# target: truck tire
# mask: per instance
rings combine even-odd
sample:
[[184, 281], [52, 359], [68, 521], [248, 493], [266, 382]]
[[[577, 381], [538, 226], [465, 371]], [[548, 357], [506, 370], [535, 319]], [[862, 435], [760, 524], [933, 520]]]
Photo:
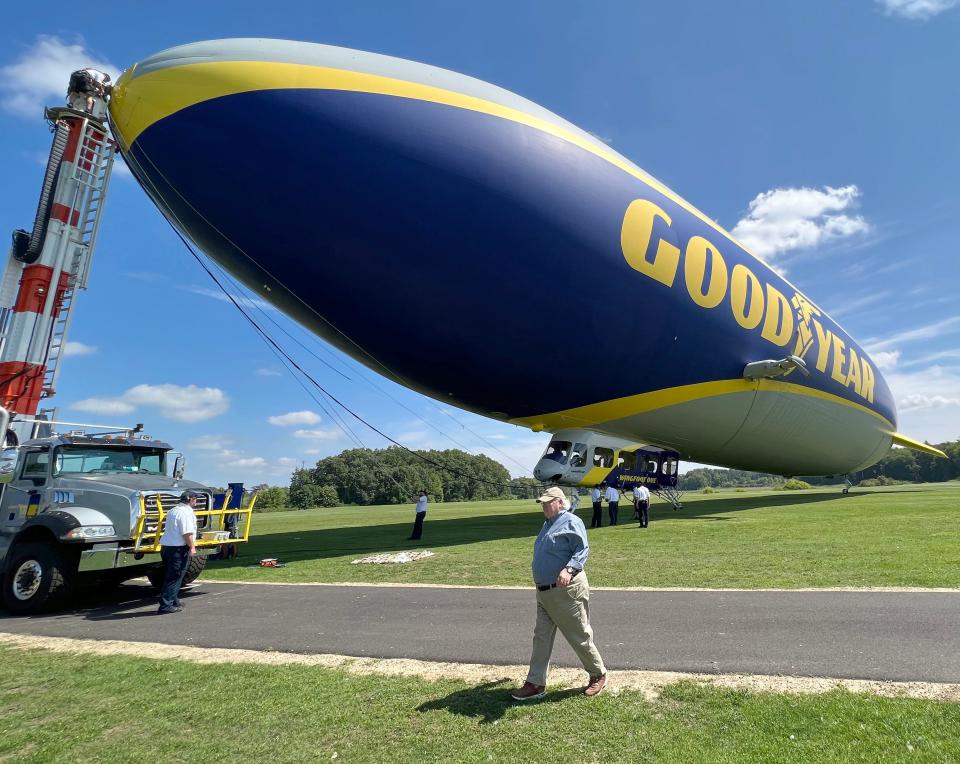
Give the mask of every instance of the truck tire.
[[[198, 554], [188, 560], [186, 571], [181, 586], [185, 586], [193, 582], [201, 573], [205, 567], [207, 558]], [[162, 566], [148, 570], [146, 575], [153, 589], [159, 593], [162, 588], [165, 577], [165, 571]]]
[[204, 569], [207, 561], [207, 557], [198, 554], [188, 560], [187, 569], [183, 581], [183, 586], [188, 585], [198, 578]]
[[8, 612], [19, 615], [40, 612], [62, 605], [75, 587], [77, 576], [76, 565], [64, 551], [53, 544], [39, 543], [19, 544], [14, 550], [4, 583], [3, 599]]

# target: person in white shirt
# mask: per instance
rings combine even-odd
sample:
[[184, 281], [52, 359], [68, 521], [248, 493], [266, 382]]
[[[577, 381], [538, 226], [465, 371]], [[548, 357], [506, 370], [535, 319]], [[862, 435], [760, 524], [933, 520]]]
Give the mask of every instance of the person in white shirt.
[[635, 484], [632, 489], [635, 512], [634, 516], [639, 522], [639, 527], [644, 528], [648, 527], [649, 491], [645, 485]]
[[601, 500], [602, 496], [601, 489], [602, 484], [594, 487], [591, 494], [593, 506], [593, 513], [590, 528], [600, 528], [602, 525], [602, 509]]
[[415, 524], [411, 535], [407, 540], [420, 540], [422, 535], [422, 530], [427, 510], [427, 494], [425, 490], [420, 490], [418, 497], [412, 500], [416, 501], [415, 516]]
[[611, 526], [616, 526], [618, 523], [618, 514], [619, 492], [617, 488], [611, 485], [606, 488], [605, 494], [605, 498], [608, 503], [608, 513]]
[[181, 496], [178, 504], [174, 506], [166, 516], [164, 529], [160, 539], [161, 555], [165, 569], [165, 578], [161, 593], [158, 614], [166, 614], [180, 612], [183, 608], [179, 598], [179, 593], [190, 557], [196, 556], [196, 539], [197, 525], [194, 511], [199, 495], [191, 491], [185, 491]]

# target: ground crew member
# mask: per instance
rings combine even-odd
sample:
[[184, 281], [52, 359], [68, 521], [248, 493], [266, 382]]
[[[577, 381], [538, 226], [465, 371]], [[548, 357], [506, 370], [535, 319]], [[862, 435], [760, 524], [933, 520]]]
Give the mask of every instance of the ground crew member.
[[639, 522], [639, 527], [644, 528], [648, 527], [649, 491], [645, 485], [635, 484], [632, 490], [635, 512], [634, 516]]
[[418, 497], [412, 500], [416, 502], [415, 513], [415, 524], [411, 535], [407, 540], [421, 540], [423, 524], [427, 510], [427, 491], [421, 490]]
[[601, 488], [602, 484], [599, 486], [595, 486], [592, 491], [593, 513], [590, 528], [598, 528], [602, 526]]
[[608, 503], [608, 513], [611, 526], [616, 526], [618, 523], [618, 513], [619, 491], [612, 484], [606, 488], [605, 494], [605, 498]]
[[165, 570], [165, 576], [160, 598], [158, 614], [178, 613], [184, 609], [178, 596], [190, 558], [196, 555], [196, 541], [197, 525], [194, 510], [199, 495], [191, 491], [186, 491], [181, 494], [180, 500], [166, 516], [165, 527], [160, 539], [161, 555]]

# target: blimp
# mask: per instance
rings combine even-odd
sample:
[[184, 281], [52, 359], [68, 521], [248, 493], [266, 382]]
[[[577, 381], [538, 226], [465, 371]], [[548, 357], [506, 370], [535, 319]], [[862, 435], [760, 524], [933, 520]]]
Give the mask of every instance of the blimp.
[[312, 43], [264, 39], [228, 39], [182, 45], [146, 58], [125, 70], [111, 93], [108, 119], [123, 156], [140, 185], [182, 234], [255, 293], [375, 372], [445, 403], [539, 432], [582, 431], [664, 449], [698, 462], [789, 475], [831, 475], [858, 471], [876, 462], [895, 444], [939, 454], [938, 450], [898, 433], [895, 400], [875, 361], [817, 302], [748, 251], [714, 220], [605, 143], [548, 110], [501, 87], [441, 68], [383, 55]]

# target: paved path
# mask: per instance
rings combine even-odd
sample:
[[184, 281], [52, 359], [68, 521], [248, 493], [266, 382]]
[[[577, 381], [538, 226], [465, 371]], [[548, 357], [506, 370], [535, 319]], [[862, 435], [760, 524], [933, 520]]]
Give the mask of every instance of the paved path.
[[[610, 669], [644, 669], [718, 673], [741, 673], [960, 683], [960, 593], [921, 592], [593, 591], [590, 608], [598, 645]], [[154, 616], [155, 600], [145, 585], [129, 583], [110, 595], [92, 593], [78, 610], [28, 618], [0, 617], [0, 632], [300, 652], [493, 664], [525, 664], [528, 660], [535, 610], [532, 591], [440, 588], [242, 585], [203, 582], [185, 597], [185, 612], [163, 617]], [[572, 652], [559, 635], [554, 660], [559, 665], [578, 666]]]

